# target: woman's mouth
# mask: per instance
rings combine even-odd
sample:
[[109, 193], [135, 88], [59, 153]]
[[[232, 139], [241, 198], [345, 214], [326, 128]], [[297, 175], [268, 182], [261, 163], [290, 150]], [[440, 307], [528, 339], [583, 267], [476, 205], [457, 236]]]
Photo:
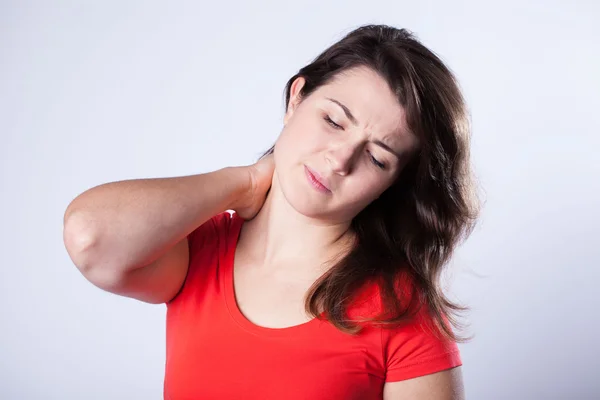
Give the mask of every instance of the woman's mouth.
[[307, 178], [313, 187], [318, 191], [324, 193], [331, 193], [331, 191], [328, 187], [326, 182], [324, 178], [320, 177], [318, 173], [312, 170], [305, 165], [305, 171]]

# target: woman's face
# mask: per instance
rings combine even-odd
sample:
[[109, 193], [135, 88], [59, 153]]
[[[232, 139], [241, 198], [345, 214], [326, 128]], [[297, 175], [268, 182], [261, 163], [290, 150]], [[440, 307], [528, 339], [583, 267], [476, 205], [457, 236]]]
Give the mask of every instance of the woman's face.
[[[300, 99], [299, 94], [305, 80], [301, 76], [291, 85], [290, 100], [284, 119], [284, 127], [275, 145], [275, 159], [277, 183], [288, 203], [301, 214], [315, 218], [321, 218], [336, 222], [349, 221], [370, 203], [381, 195], [395, 180], [410, 156], [417, 148], [417, 140], [407, 129], [404, 110], [384, 79], [368, 67], [358, 67], [337, 75], [333, 81], [319, 88], [306, 98]], [[322, 184], [315, 182], [314, 175]]]

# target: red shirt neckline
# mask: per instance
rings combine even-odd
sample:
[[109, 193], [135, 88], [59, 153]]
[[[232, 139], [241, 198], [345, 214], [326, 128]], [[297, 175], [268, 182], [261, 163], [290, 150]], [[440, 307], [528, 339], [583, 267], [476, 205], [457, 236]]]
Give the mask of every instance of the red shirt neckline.
[[314, 318], [306, 322], [296, 325], [283, 328], [272, 328], [260, 326], [255, 324], [245, 317], [238, 307], [235, 297], [233, 276], [234, 266], [235, 251], [244, 219], [233, 213], [228, 237], [227, 238], [227, 251], [221, 254], [221, 258], [220, 279], [227, 309], [229, 314], [236, 324], [246, 331], [252, 334], [263, 337], [282, 338], [290, 339], [303, 337], [304, 333], [308, 333], [316, 328], [322, 328], [328, 321], [321, 320]]

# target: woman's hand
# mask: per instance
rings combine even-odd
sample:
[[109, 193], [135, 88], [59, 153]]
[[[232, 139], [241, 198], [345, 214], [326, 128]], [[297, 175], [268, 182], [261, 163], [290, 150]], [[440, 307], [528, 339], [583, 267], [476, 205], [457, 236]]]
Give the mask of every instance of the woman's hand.
[[244, 174], [248, 181], [248, 188], [245, 192], [232, 207], [240, 217], [246, 220], [252, 219], [259, 212], [263, 205], [271, 185], [275, 166], [273, 154], [270, 154], [254, 164], [239, 168], [240, 173]]

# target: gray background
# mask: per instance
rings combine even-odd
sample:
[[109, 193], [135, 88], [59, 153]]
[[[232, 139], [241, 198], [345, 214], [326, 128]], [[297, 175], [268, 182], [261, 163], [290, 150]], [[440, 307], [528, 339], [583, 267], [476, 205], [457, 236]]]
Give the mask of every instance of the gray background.
[[599, 206], [600, 58], [599, 5], [592, 1], [396, 1], [203, 2], [189, 3], [126, 1], [78, 2], [0, 2], [0, 144], [1, 182], [0, 357], [0, 399], [161, 399], [165, 353], [165, 306], [146, 304], [106, 293], [89, 284], [73, 266], [62, 242], [62, 217], [67, 204], [78, 194], [101, 183], [125, 179], [185, 175], [251, 162], [276, 139], [282, 125], [284, 83], [301, 67], [351, 29], [365, 23], [384, 23], [411, 29], [457, 73], [471, 110], [473, 127], [473, 163], [484, 192], [485, 207], [477, 229], [452, 262], [451, 284], [452, 297], [471, 306], [469, 333], [475, 333], [475, 340], [461, 346], [468, 399], [600, 399], [598, 322]]

